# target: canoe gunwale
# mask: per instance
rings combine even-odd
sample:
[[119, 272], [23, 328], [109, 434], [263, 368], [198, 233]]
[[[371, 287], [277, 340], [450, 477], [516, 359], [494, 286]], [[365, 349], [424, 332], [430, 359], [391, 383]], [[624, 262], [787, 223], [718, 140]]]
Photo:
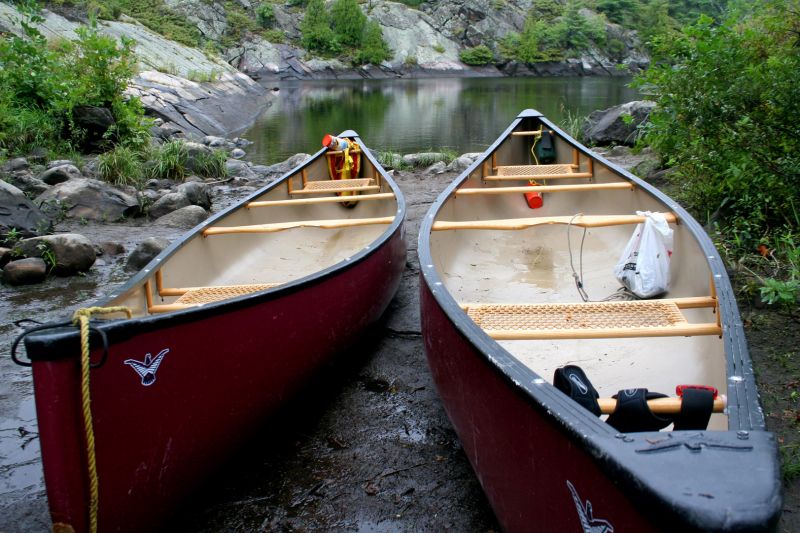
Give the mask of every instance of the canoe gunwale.
[[[167, 328], [206, 318], [224, 312], [233, 311], [277, 299], [311, 287], [354, 267], [379, 251], [399, 233], [403, 239], [406, 214], [406, 204], [404, 196], [397, 185], [368, 149], [355, 131], [346, 129], [338, 136], [355, 138], [362, 150], [362, 155], [366, 157], [389, 186], [397, 201], [397, 210], [393, 221], [379, 237], [347, 259], [306, 276], [269, 289], [164, 314], [155, 314], [121, 320], [94, 320], [91, 325], [106, 332], [110, 345], [138, 334]], [[87, 304], [89, 306], [107, 306], [110, 301], [129, 290], [145, 284], [166, 261], [193, 238], [201, 236], [203, 231], [236, 210], [245, 208], [247, 203], [281, 185], [320, 158], [325, 157], [327, 148], [323, 148], [297, 166], [292, 168], [278, 179], [253, 192], [245, 198], [207, 219], [185, 233], [161, 252], [123, 285]], [[63, 327], [32, 334], [24, 340], [29, 361], [55, 360], [66, 357], [75, 357], [79, 331], [73, 327]]]
[[485, 152], [457, 177], [437, 198], [422, 221], [418, 241], [418, 251], [423, 282], [428, 285], [434, 297], [456, 327], [511, 384], [524, 390], [538, 409], [556, 409], [560, 412], [576, 413], [576, 418], [565, 425], [574, 436], [585, 441], [585, 435], [580, 427], [592, 426], [592, 430], [611, 435], [617, 433], [614, 429], [583, 410], [574, 409], [574, 403], [553, 388], [534, 385], [539, 380], [549, 381], [518, 361], [467, 317], [456, 300], [446, 290], [436, 289], [444, 285], [435, 268], [430, 250], [430, 238], [436, 216], [446, 202], [455, 197], [455, 191], [476, 172], [509, 137], [525, 118], [537, 119], [587, 157], [595, 160], [657, 200], [674, 213], [680, 223], [686, 226], [705, 256], [715, 283], [725, 346], [726, 369], [729, 402], [728, 409], [729, 430], [762, 431], [766, 429], [764, 416], [759, 404], [754, 374], [749, 356], [739, 313], [727, 274], [718, 252], [702, 227], [686, 210], [659, 190], [590, 150], [575, 140], [537, 111], [528, 109], [520, 113], [516, 118]]

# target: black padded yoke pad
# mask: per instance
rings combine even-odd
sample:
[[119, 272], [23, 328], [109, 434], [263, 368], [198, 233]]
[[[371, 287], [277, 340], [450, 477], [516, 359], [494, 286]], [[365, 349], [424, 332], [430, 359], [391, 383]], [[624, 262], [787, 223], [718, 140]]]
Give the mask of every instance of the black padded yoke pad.
[[610, 425], [621, 432], [632, 432], [657, 431], [666, 427], [673, 422], [672, 417], [664, 417], [656, 415], [650, 410], [646, 400], [667, 397], [663, 394], [649, 392], [644, 388], [621, 390], [613, 397], [617, 399], [616, 408], [606, 421]]
[[588, 410], [599, 417], [601, 413], [597, 399], [599, 395], [581, 368], [575, 365], [569, 365], [556, 369], [554, 376], [554, 386], [559, 390]]
[[681, 412], [675, 419], [674, 426], [674, 430], [705, 430], [707, 426], [713, 411], [714, 397], [714, 392], [710, 390], [695, 388], [685, 388], [682, 393]]

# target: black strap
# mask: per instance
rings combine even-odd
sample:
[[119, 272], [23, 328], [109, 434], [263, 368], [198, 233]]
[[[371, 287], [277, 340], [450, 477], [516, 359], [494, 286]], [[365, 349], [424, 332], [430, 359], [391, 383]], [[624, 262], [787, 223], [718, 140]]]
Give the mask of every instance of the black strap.
[[683, 390], [680, 414], [675, 419], [674, 430], [705, 430], [707, 426], [713, 411], [714, 395], [713, 391], [704, 389], [687, 387]]
[[554, 386], [559, 390], [588, 410], [599, 417], [601, 413], [597, 399], [599, 395], [581, 368], [575, 365], [568, 365], [564, 367], [556, 369], [554, 376]]
[[617, 399], [616, 408], [606, 421], [610, 425], [621, 432], [657, 431], [666, 427], [673, 422], [672, 418], [655, 415], [648, 407], [646, 400], [667, 397], [663, 394], [651, 392], [644, 388], [621, 390], [613, 397]]

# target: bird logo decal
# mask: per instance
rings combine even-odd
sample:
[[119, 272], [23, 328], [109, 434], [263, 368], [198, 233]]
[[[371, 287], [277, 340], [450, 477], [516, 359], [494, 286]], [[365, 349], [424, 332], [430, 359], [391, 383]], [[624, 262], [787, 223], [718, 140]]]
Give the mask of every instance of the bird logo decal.
[[601, 519], [597, 519], [593, 517], [592, 503], [588, 500], [583, 504], [575, 488], [570, 481], [566, 481], [567, 485], [570, 492], [580, 518], [581, 525], [584, 533], [614, 533], [614, 527], [608, 521]]
[[165, 356], [169, 351], [169, 347], [160, 352], [153, 358], [150, 353], [147, 353], [143, 362], [132, 359], [128, 359], [124, 361], [124, 364], [130, 365], [139, 376], [140, 376], [142, 385], [149, 386], [153, 384], [156, 380], [156, 373], [161, 363]]

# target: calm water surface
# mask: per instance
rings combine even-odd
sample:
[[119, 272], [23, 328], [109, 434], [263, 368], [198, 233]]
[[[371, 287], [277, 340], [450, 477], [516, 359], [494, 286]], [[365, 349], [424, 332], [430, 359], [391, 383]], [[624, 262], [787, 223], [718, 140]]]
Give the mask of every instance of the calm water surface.
[[570, 116], [584, 116], [593, 111], [637, 99], [639, 92], [626, 86], [630, 80], [623, 78], [591, 77], [553, 78], [453, 78], [386, 80], [289, 81], [275, 84], [275, 98], [253, 126], [240, 135], [256, 143], [247, 149], [252, 161], [266, 164], [281, 161], [298, 152], [314, 153], [325, 133], [338, 133], [347, 129], [354, 129], [374, 152], [390, 150], [402, 153], [449, 149], [459, 153], [484, 151], [523, 109], [535, 108], [557, 123]]

